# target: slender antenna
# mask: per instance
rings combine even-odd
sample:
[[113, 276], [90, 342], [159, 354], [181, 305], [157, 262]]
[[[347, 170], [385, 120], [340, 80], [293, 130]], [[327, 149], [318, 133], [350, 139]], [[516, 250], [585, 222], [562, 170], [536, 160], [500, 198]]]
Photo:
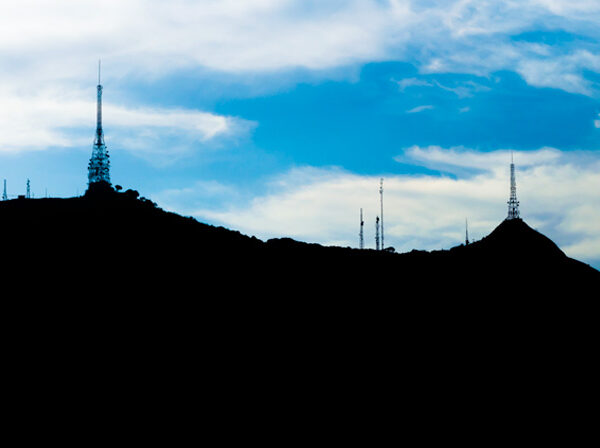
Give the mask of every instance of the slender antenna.
[[468, 222], [466, 218], [465, 220], [465, 224], [466, 234], [465, 245], [469, 245], [469, 241], [468, 226]]
[[360, 212], [360, 223], [359, 242], [359, 247], [360, 249], [364, 249], [364, 234], [363, 229], [364, 225], [363, 214], [363, 210], [361, 207]]
[[380, 181], [380, 191], [379, 189], [380, 195], [380, 201], [381, 215], [380, 213], [381, 219], [380, 225], [381, 229], [381, 250], [384, 250], [384, 236], [383, 215], [383, 178], [381, 178]]
[[2, 198], [3, 201], [9, 200], [8, 199], [6, 185], [6, 179], [4, 179], [4, 188]]
[[376, 246], [376, 250], [380, 250], [380, 219], [378, 215], [376, 218], [375, 226], [376, 228], [375, 240]]

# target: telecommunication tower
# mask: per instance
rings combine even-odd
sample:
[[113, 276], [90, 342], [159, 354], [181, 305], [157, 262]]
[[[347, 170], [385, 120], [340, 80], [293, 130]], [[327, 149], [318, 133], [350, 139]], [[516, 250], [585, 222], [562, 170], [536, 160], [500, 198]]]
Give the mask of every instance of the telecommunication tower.
[[4, 179], [4, 187], [3, 191], [2, 200], [4, 201], [8, 200], [6, 185], [6, 179]]
[[360, 223], [359, 242], [359, 247], [360, 249], [364, 249], [364, 234], [363, 230], [364, 226], [363, 214], [363, 210], [361, 207], [360, 212]]
[[99, 60], [98, 71], [97, 100], [97, 124], [92, 154], [88, 168], [88, 178], [89, 188], [93, 185], [104, 184], [110, 186], [110, 176], [109, 167], [110, 169], [109, 155], [104, 142], [104, 137], [102, 125], [102, 92], [103, 88], [101, 84], [101, 66]]
[[514, 164], [513, 155], [511, 151], [511, 159], [510, 172], [511, 176], [510, 183], [510, 197], [508, 203], [508, 213], [507, 220], [517, 219], [520, 217], [519, 208], [519, 201], [517, 200], [516, 191], [515, 168]]
[[380, 213], [381, 219], [380, 223], [381, 231], [381, 250], [385, 249], [384, 242], [384, 237], [383, 216], [383, 178], [381, 178], [380, 181], [380, 187], [379, 191], [380, 195], [380, 209], [381, 207]]
[[376, 230], [375, 236], [376, 250], [380, 250], [380, 219], [378, 215], [376, 218], [375, 224]]
[[31, 198], [30, 184], [30, 180], [28, 179], [27, 178], [26, 189], [26, 198], [29, 199]]
[[465, 221], [465, 245], [469, 245], [469, 241], [468, 226], [468, 222], [466, 218]]

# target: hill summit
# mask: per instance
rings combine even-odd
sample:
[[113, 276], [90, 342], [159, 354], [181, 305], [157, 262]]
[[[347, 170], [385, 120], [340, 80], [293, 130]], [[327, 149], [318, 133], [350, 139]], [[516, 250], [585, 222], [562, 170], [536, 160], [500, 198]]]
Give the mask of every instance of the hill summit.
[[512, 287], [516, 290], [539, 291], [561, 287], [572, 289], [577, 285], [598, 284], [600, 273], [589, 266], [569, 258], [549, 239], [518, 219], [504, 221], [486, 237], [475, 243], [446, 250], [429, 252], [416, 250], [400, 254], [378, 251], [324, 246], [299, 242], [288, 238], [273, 239], [265, 242], [224, 228], [203, 224], [192, 218], [165, 211], [133, 190], [122, 193], [112, 192], [65, 199], [20, 199], [0, 202], [0, 230], [6, 239], [3, 259], [4, 269], [23, 277], [33, 272], [44, 275], [55, 285], [71, 282], [94, 285], [95, 291], [117, 287], [119, 291], [161, 288], [214, 290], [248, 294], [302, 291], [314, 294], [385, 291], [389, 293], [443, 291], [448, 294], [477, 290], [485, 294], [482, 288]]

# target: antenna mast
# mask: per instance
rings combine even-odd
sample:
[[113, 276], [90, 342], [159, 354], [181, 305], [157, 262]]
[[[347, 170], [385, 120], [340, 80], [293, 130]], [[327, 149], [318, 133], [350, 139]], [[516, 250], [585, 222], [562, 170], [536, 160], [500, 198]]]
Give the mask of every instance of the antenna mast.
[[97, 124], [92, 154], [88, 168], [88, 180], [89, 186], [103, 184], [110, 187], [110, 167], [109, 156], [104, 141], [104, 135], [102, 125], [102, 92], [103, 88], [101, 84], [101, 62], [99, 59], [98, 66], [97, 104]]
[[30, 181], [31, 180], [27, 179], [26, 188], [26, 198], [29, 199], [31, 198], [30, 185]]
[[381, 212], [380, 210], [381, 221], [380, 225], [381, 229], [381, 250], [384, 250], [385, 246], [384, 245], [384, 236], [383, 215], [383, 178], [381, 178], [380, 181], [380, 190], [379, 188], [380, 196], [380, 204]]
[[6, 185], [6, 179], [4, 179], [4, 187], [3, 191], [2, 200], [4, 201], [8, 200]]
[[378, 215], [376, 218], [375, 226], [376, 228], [375, 240], [376, 246], [376, 250], [380, 250], [380, 220]]
[[364, 226], [363, 214], [363, 210], [361, 207], [360, 212], [360, 223], [359, 242], [359, 247], [361, 250], [364, 249], [364, 234], [363, 230]]
[[468, 222], [466, 218], [465, 221], [465, 226], [466, 234], [465, 245], [469, 245], [469, 241], [468, 226]]
[[507, 220], [517, 219], [520, 217], [519, 206], [519, 202], [517, 199], [516, 190], [515, 169], [512, 150], [511, 153], [511, 157], [510, 172], [511, 176], [510, 183], [510, 198], [508, 202], [508, 213]]

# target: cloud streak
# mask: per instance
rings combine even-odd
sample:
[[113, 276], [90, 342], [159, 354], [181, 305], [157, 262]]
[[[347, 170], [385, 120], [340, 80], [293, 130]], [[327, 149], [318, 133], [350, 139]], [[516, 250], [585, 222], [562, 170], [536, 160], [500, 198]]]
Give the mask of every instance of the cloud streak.
[[433, 105], [422, 105], [413, 108], [407, 111], [406, 113], [412, 114], [415, 113], [419, 113], [427, 110], [431, 110], [435, 108], [434, 107]]
[[[186, 151], [204, 147], [222, 139], [248, 134], [255, 127], [255, 123], [235, 117], [225, 116], [192, 109], [149, 107], [129, 107], [121, 105], [115, 105], [105, 101], [103, 105], [103, 123], [107, 133], [107, 144], [112, 147], [111, 140], [117, 142], [120, 148], [132, 151], [137, 155], [150, 156], [159, 152], [163, 160], [175, 155], [173, 149], [174, 145], [161, 145], [156, 142], [167, 136], [186, 141]], [[0, 103], [4, 104], [0, 112], [0, 151], [7, 152], [42, 150], [54, 147], [90, 147], [95, 126], [95, 95], [91, 100], [83, 99], [83, 92], [76, 91], [63, 94], [42, 92], [32, 95], [18, 95], [13, 92], [0, 92]]]

